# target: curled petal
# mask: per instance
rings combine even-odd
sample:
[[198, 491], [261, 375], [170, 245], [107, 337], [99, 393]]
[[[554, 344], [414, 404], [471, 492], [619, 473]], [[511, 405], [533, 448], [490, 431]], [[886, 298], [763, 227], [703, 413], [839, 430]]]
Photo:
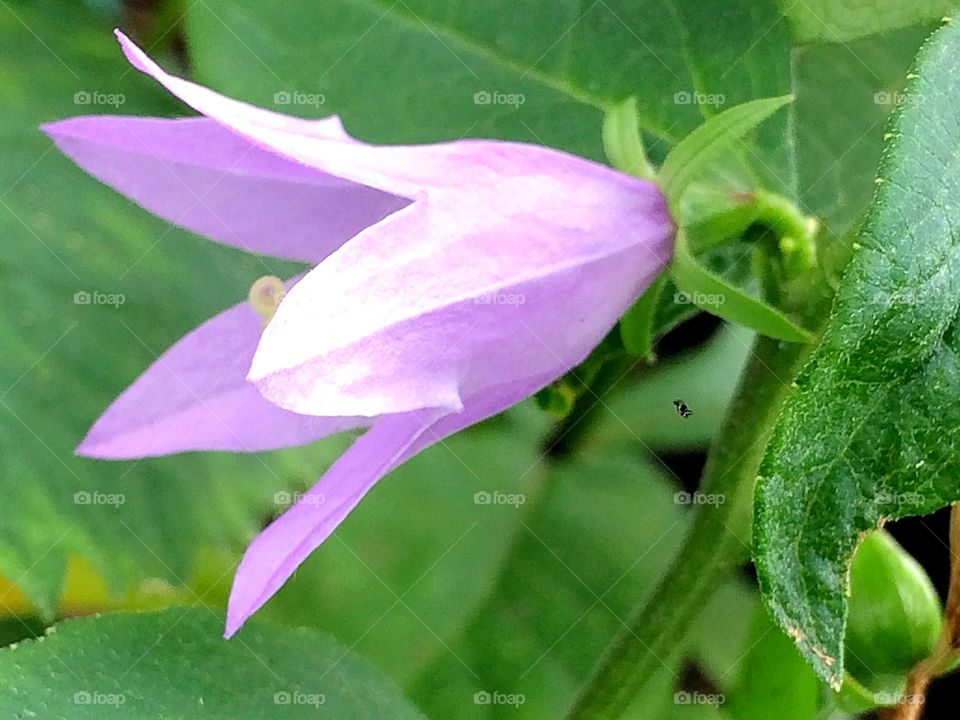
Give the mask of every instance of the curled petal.
[[215, 450], [249, 452], [302, 445], [336, 432], [369, 424], [366, 418], [336, 417], [322, 418], [299, 415], [282, 409], [264, 399], [245, 377], [262, 328], [261, 319], [247, 303], [225, 311], [189, 333], [160, 357], [129, 387], [118, 397], [97, 421], [76, 451], [82, 455], [106, 459], [126, 459], [198, 450]]
[[260, 534], [248, 548], [236, 573], [229, 601], [225, 634], [228, 638], [277, 591], [309, 554], [329, 536], [374, 485], [386, 474], [425, 448], [466, 427], [504, 410], [539, 389], [553, 378], [549, 375], [521, 380], [488, 390], [484, 395], [471, 398], [462, 412], [449, 414], [442, 410], [428, 409], [381, 418], [376, 425], [357, 441], [300, 500]]
[[323, 479], [302, 495], [297, 503], [259, 535], [248, 548], [235, 577], [228, 608], [226, 635], [230, 636], [268, 599], [273, 595], [308, 555], [326, 539], [376, 482], [396, 465], [413, 444], [436, 420], [441, 411], [427, 410], [383, 418], [334, 463]]
[[[366, 227], [408, 204], [407, 200], [326, 174], [265, 150], [206, 117], [172, 120], [115, 116], [78, 117], [47, 125], [43, 129], [57, 144], [59, 148], [85, 170], [163, 219], [223, 243], [258, 253], [316, 263]], [[338, 121], [332, 120], [322, 124], [333, 138], [344, 135]]]
[[624, 183], [650, 192], [652, 188], [648, 183], [627, 178], [603, 166], [554, 150], [534, 145], [498, 141], [470, 140], [423, 145], [371, 145], [357, 141], [345, 133], [336, 117], [319, 120], [306, 120], [273, 112], [226, 97], [208, 88], [168, 74], [118, 30], [117, 36], [128, 59], [134, 67], [152, 77], [192, 108], [266, 149], [329, 174], [413, 200], [426, 193], [441, 192], [475, 194], [479, 188], [497, 194], [505, 179], [517, 179], [526, 184], [555, 181], [564, 182], [574, 189], [590, 181], [609, 182], [617, 176]]

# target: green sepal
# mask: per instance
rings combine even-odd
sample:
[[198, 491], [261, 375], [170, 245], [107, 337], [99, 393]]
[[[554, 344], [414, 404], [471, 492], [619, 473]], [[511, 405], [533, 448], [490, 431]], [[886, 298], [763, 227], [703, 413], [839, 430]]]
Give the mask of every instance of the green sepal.
[[642, 357], [649, 363], [653, 363], [655, 359], [653, 351], [653, 346], [655, 339], [655, 330], [654, 325], [658, 306], [668, 279], [665, 274], [661, 273], [623, 316], [620, 321], [620, 337], [626, 352], [635, 357]]
[[726, 152], [732, 151], [732, 144], [784, 106], [792, 102], [793, 96], [783, 96], [744, 103], [723, 112], [709, 119], [677, 144], [667, 156], [658, 175], [661, 187], [674, 211], [679, 209], [685, 193], [707, 168], [711, 164]]
[[612, 166], [625, 173], [644, 180], [653, 181], [656, 176], [655, 170], [648, 160], [640, 131], [640, 124], [636, 97], [632, 96], [609, 108], [606, 113], [603, 121], [602, 136], [604, 150]]
[[689, 251], [684, 233], [680, 231], [677, 235], [674, 255], [669, 267], [670, 277], [680, 290], [676, 297], [677, 302], [687, 302], [728, 321], [743, 325], [769, 337], [791, 342], [806, 343], [813, 341], [812, 335], [797, 325], [780, 311], [748, 295], [703, 267]]

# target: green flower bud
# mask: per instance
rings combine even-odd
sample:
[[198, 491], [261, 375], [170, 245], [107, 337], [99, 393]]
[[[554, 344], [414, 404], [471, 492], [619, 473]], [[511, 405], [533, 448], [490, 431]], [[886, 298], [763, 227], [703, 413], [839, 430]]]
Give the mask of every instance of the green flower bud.
[[845, 654], [850, 690], [855, 689], [860, 703], [871, 701], [873, 706], [896, 704], [903, 689], [907, 675], [916, 664], [929, 656], [935, 647], [942, 628], [942, 611], [939, 597], [924, 569], [887, 532], [879, 531], [867, 536], [858, 548], [850, 569], [850, 594], [845, 645]]

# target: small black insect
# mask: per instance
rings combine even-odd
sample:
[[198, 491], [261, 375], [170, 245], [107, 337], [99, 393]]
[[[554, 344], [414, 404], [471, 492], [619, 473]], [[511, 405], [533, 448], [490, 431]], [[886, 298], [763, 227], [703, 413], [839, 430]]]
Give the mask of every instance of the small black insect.
[[676, 408], [679, 415], [684, 419], [689, 418], [692, 413], [692, 411], [683, 400], [675, 400], [673, 403]]

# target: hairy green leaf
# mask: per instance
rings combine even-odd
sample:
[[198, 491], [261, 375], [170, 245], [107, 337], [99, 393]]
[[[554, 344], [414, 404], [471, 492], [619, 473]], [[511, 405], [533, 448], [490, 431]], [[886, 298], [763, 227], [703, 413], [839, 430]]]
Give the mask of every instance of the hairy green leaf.
[[0, 654], [0, 712], [4, 717], [55, 720], [90, 720], [115, 717], [133, 720], [177, 720], [199, 716], [213, 720], [337, 717], [363, 719], [413, 720], [423, 717], [394, 686], [328, 636], [317, 632], [253, 622], [229, 642], [222, 639], [220, 616], [204, 608], [168, 610], [158, 614], [108, 616], [64, 622], [39, 640], [29, 640]]
[[841, 42], [911, 26], [925, 24], [950, 14], [956, 7], [956, 0], [912, 0], [908, 3], [901, 0], [805, 0], [801, 2], [781, 0], [785, 13], [790, 20], [797, 39], [804, 42], [813, 41]]
[[960, 25], [952, 22], [936, 34], [922, 51], [881, 168], [878, 192], [839, 290], [822, 343], [796, 381], [796, 390], [784, 407], [761, 466], [756, 500], [755, 551], [761, 586], [773, 614], [822, 677], [839, 687], [844, 671], [843, 647], [849, 562], [857, 544], [865, 533], [890, 519], [927, 513], [960, 498], [960, 403], [960, 325], [957, 321], [960, 292], [960, 254], [957, 249], [960, 220], [960, 164], [955, 160], [960, 134], [954, 111], [960, 101]]
[[797, 99], [790, 109], [792, 120], [791, 145], [794, 149], [798, 184], [798, 199], [806, 211], [819, 219], [832, 238], [845, 238], [858, 229], [874, 191], [873, 181], [883, 147], [883, 136], [889, 115], [903, 100], [902, 92], [907, 72], [921, 44], [934, 28], [911, 28], [847, 43], [820, 43], [796, 47], [792, 54], [793, 93]]

